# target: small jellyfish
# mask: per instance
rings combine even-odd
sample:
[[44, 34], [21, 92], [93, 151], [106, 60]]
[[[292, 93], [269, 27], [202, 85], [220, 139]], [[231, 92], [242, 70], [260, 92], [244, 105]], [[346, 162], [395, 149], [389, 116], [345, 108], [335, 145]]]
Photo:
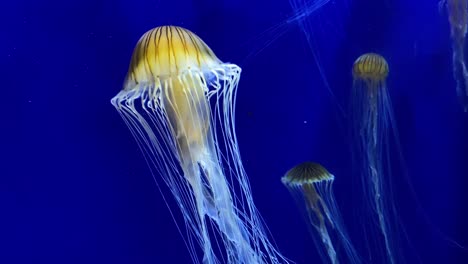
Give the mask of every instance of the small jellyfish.
[[451, 31], [453, 59], [453, 72], [457, 87], [457, 93], [459, 100], [463, 107], [466, 113], [468, 110], [468, 72], [465, 60], [465, 42], [468, 24], [468, 0], [442, 0], [439, 5], [441, 6], [445, 5], [447, 10]]
[[[326, 170], [322, 165], [312, 162], [304, 162], [290, 169], [281, 180], [294, 198], [299, 208], [303, 209], [304, 214], [318, 251], [322, 259], [323, 263], [361, 263], [360, 259], [346, 231], [333, 193], [332, 186], [335, 177]], [[337, 247], [343, 247], [346, 254], [341, 256], [338, 252]]]
[[200, 263], [196, 253], [196, 243], [204, 252], [202, 263], [242, 263], [246, 264], [259, 263], [288, 263], [272, 245], [267, 236], [260, 216], [253, 202], [249, 182], [241, 161], [234, 126], [234, 102], [241, 71], [237, 65], [221, 62], [203, 40], [189, 30], [174, 26], [161, 26], [148, 31], [139, 40], [134, 50], [123, 88], [111, 101], [124, 120], [136, 140], [157, 183], [159, 175], [168, 187], [180, 208], [187, 231], [187, 235], [184, 239], [194, 263]]
[[[366, 222], [370, 220], [371, 224], [363, 223], [367, 236], [368, 246], [376, 248], [389, 263], [396, 263], [395, 256], [398, 256], [396, 242], [398, 221], [396, 217], [396, 210], [393, 201], [391, 186], [390, 156], [389, 151], [390, 141], [393, 136], [397, 137], [396, 128], [391, 102], [387, 89], [386, 80], [389, 73], [389, 68], [385, 59], [380, 55], [373, 53], [368, 53], [361, 56], [354, 62], [353, 71], [353, 83], [351, 99], [351, 120], [354, 164], [360, 176], [364, 206], [367, 213], [361, 216]], [[376, 233], [371, 230], [378, 229]], [[379, 260], [383, 264], [383, 259]]]

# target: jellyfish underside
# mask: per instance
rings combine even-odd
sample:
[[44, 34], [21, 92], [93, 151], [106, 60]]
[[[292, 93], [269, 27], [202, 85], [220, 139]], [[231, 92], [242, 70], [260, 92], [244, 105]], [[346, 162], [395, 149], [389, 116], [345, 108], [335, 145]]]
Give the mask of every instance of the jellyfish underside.
[[200, 38], [186, 29], [172, 26], [164, 26], [150, 30], [142, 36], [135, 49], [123, 90], [112, 99], [112, 103], [125, 121], [140, 147], [156, 181], [158, 173], [172, 193], [181, 210], [188, 233], [185, 241], [194, 263], [200, 263], [194, 241], [198, 244], [203, 252], [202, 263], [287, 263], [268, 240], [258, 213], [253, 203], [248, 180], [240, 160], [234, 128], [234, 98], [241, 70], [237, 65], [221, 62]]
[[[388, 74], [388, 65], [384, 58], [377, 54], [369, 53], [363, 55], [356, 60], [353, 67], [353, 82], [351, 111], [352, 115], [352, 133], [354, 145], [354, 162], [359, 171], [363, 197], [367, 214], [363, 217], [369, 217], [373, 224], [364, 226], [368, 247], [377, 247], [376, 251], [383, 251], [382, 256], [386, 256], [388, 263], [398, 262], [395, 258], [399, 255], [395, 239], [398, 226], [395, 207], [393, 200], [391, 186], [391, 174], [389, 170], [389, 143], [390, 137], [394, 132], [395, 127], [392, 108], [386, 85], [386, 78]], [[377, 258], [369, 252], [370, 259]], [[376, 233], [371, 230], [376, 229], [380, 231]], [[383, 247], [379, 245], [383, 239]], [[377, 261], [384, 261], [382, 258]]]
[[452, 45], [452, 50], [453, 54], [452, 58], [454, 79], [455, 79], [457, 88], [457, 93], [459, 100], [463, 107], [466, 113], [468, 110], [468, 71], [465, 60], [465, 46], [468, 23], [468, 0], [442, 0], [441, 5], [445, 4], [447, 9], [451, 31]]
[[[303, 212], [315, 242], [323, 263], [360, 263], [360, 259], [346, 231], [337, 205], [332, 190], [332, 185], [334, 178], [324, 167], [317, 163], [310, 162], [306, 162], [296, 166], [287, 172], [282, 181], [296, 201], [299, 208], [305, 208]], [[337, 254], [336, 246], [343, 247], [345, 251], [345, 255]]]

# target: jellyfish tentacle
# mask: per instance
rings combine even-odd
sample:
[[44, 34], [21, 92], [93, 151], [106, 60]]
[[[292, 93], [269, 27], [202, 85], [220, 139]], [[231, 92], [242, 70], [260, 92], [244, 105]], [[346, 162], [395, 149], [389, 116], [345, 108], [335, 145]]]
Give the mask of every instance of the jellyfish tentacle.
[[[324, 167], [317, 163], [311, 162], [304, 162], [290, 169], [281, 180], [284, 185], [290, 192], [299, 207], [305, 209], [303, 212], [308, 225], [309, 230], [312, 234], [318, 251], [324, 263], [361, 263], [360, 258], [349, 237], [343, 223], [333, 194], [332, 185], [334, 178]], [[336, 246], [343, 246], [345, 253], [338, 254], [336, 250]]]
[[445, 6], [449, 17], [449, 21], [451, 29], [452, 47], [453, 53], [452, 57], [453, 73], [456, 84], [456, 90], [459, 100], [462, 105], [465, 112], [468, 112], [468, 72], [465, 59], [465, 47], [468, 24], [468, 0], [444, 0], [439, 3], [439, 6]]

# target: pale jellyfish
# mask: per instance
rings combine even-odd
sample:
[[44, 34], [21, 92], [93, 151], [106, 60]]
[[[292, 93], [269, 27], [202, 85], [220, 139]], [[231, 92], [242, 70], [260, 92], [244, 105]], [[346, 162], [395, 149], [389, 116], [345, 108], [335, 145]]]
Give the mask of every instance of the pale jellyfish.
[[235, 132], [234, 115], [235, 97], [241, 70], [238, 66], [220, 61], [210, 48], [195, 34], [184, 28], [172, 26], [161, 26], [146, 32], [139, 40], [134, 51], [123, 89], [112, 99], [112, 103], [125, 121], [139, 145], [155, 179], [160, 176], [171, 191], [181, 210], [188, 235], [185, 241], [188, 247], [194, 263], [200, 263], [195, 243], [201, 248], [204, 253], [202, 263], [243, 263], [247, 264], [260, 263], [288, 263], [269, 241], [260, 216], [254, 205], [247, 176], [242, 165]]
[[[347, 233], [337, 204], [333, 192], [333, 186], [334, 176], [320, 164], [312, 162], [304, 162], [290, 169], [281, 180], [296, 201], [298, 206], [304, 213], [309, 229], [311, 232], [318, 251], [322, 259], [322, 263], [361, 263], [360, 259]], [[338, 248], [344, 248], [344, 253], [339, 253]]]
[[453, 70], [454, 78], [457, 84], [457, 93], [459, 100], [463, 107], [466, 113], [468, 110], [468, 72], [465, 60], [465, 45], [468, 23], [468, 0], [441, 0], [440, 6], [446, 5], [451, 31], [453, 59]]

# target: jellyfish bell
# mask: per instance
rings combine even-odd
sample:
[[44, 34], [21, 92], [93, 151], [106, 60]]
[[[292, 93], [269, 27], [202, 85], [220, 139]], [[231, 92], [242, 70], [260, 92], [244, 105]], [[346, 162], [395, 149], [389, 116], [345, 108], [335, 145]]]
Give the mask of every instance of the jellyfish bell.
[[[144, 34], [138, 43], [131, 61], [129, 72], [126, 79], [126, 84], [135, 84], [140, 88], [145, 85], [160, 93], [159, 98], [169, 119], [169, 123], [178, 141], [180, 158], [188, 163], [190, 155], [200, 155], [192, 150], [201, 151], [206, 144], [206, 139], [209, 127], [209, 108], [205, 93], [209, 92], [205, 77], [210, 70], [223, 71], [222, 63], [205, 43], [194, 34], [182, 28], [165, 26], [157, 28]], [[127, 85], [124, 90], [137, 88], [135, 86]], [[240, 74], [240, 68], [234, 70], [231, 74]], [[149, 103], [155, 103], [149, 97]], [[144, 91], [144, 88], [139, 91]]]
[[386, 79], [389, 73], [389, 69], [388, 64], [384, 57], [378, 54], [374, 53], [368, 53], [364, 54], [357, 58], [353, 65], [353, 75], [356, 80], [362, 80], [368, 83], [368, 88], [379, 87], [377, 83], [385, 82]]
[[[352, 106], [354, 108], [359, 108], [371, 106], [374, 110], [370, 112], [372, 116], [378, 114], [376, 107], [382, 107], [381, 111], [387, 112], [390, 111], [390, 104], [386, 86], [386, 80], [389, 73], [389, 69], [387, 61], [381, 55], [374, 53], [366, 53], [357, 58], [353, 65], [352, 73], [353, 75], [353, 100], [358, 102]], [[361, 122], [367, 122], [368, 120], [362, 118]], [[376, 124], [373, 124], [374, 129], [377, 129]], [[370, 104], [365, 103], [366, 99]], [[377, 101], [382, 100], [380, 104]]]
[[139, 40], [134, 50], [123, 88], [111, 101], [131, 131], [139, 146], [156, 182], [160, 176], [173, 195], [181, 211], [188, 234], [184, 240], [189, 250], [194, 263], [200, 263], [195, 246], [197, 243], [203, 252], [202, 263], [288, 263], [269, 241], [260, 217], [254, 205], [247, 176], [242, 165], [234, 129], [234, 101], [241, 70], [237, 65], [221, 62], [203, 40], [189, 30], [174, 26], [161, 26], [146, 32]]
[[[322, 259], [323, 263], [361, 263], [358, 255], [347, 233], [333, 193], [332, 186], [335, 177], [328, 170], [318, 163], [312, 162], [304, 162], [292, 168], [282, 177], [281, 181], [290, 192], [300, 209], [302, 209], [318, 251]], [[343, 247], [345, 254], [340, 255], [336, 247]]]

